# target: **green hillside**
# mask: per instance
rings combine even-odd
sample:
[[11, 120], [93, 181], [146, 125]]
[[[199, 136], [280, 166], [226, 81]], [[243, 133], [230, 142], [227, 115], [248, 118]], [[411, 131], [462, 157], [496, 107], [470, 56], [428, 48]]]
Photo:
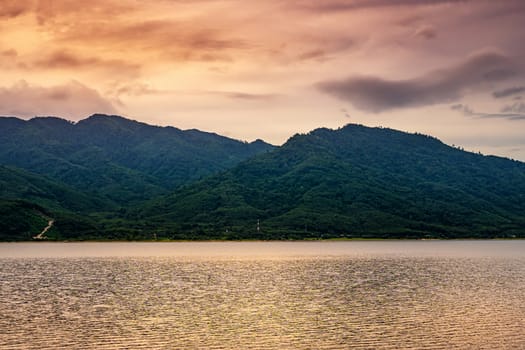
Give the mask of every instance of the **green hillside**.
[[79, 191], [68, 185], [47, 178], [43, 176], [12, 167], [0, 166], [0, 202], [2, 206], [0, 213], [0, 223], [4, 229], [0, 234], [0, 240], [18, 240], [29, 239], [41, 231], [47, 222], [46, 217], [54, 219], [55, 223], [54, 227], [46, 236], [52, 239], [72, 239], [84, 237], [98, 238], [104, 235], [99, 227], [104, 218], [117, 216], [121, 209], [117, 204], [97, 194]]
[[0, 241], [19, 241], [30, 240], [34, 236], [38, 235], [47, 225], [48, 221], [45, 216], [47, 213], [45, 209], [39, 206], [23, 201], [18, 201], [0, 200]]
[[46, 226], [46, 220], [52, 218], [55, 224], [46, 236], [50, 239], [305, 239], [353, 237], [378, 238], [474, 238], [525, 237], [525, 163], [502, 158], [466, 152], [446, 145], [432, 137], [387, 129], [350, 125], [336, 130], [318, 129], [304, 135], [296, 135], [281, 147], [273, 147], [261, 141], [246, 143], [199, 131], [156, 127], [114, 116], [95, 115], [75, 124], [56, 118], [37, 118], [27, 121], [14, 118], [0, 118], [0, 223], [4, 228], [0, 240], [30, 239]]
[[94, 115], [75, 124], [62, 119], [51, 117], [40, 117], [25, 121], [15, 118], [0, 118], [0, 164], [13, 166], [60, 181], [79, 190], [97, 194], [125, 206], [166, 193], [180, 185], [228, 168], [258, 153], [269, 150], [274, 147], [261, 141], [246, 143], [214, 134], [193, 130], [184, 131], [171, 127], [157, 127], [116, 116]]
[[21, 199], [32, 202], [52, 210], [77, 212], [86, 214], [98, 211], [111, 211], [117, 208], [116, 204], [104, 198], [93, 193], [88, 193], [80, 191], [63, 183], [52, 180], [44, 176], [36, 174], [20, 169], [0, 165], [0, 198], [5, 199]]
[[[250, 143], [238, 141], [214, 134], [193, 130], [184, 131], [171, 127], [157, 127], [116, 116], [94, 115], [75, 124], [56, 117], [40, 117], [26, 121], [11, 117], [0, 117], [0, 200], [23, 200], [26, 205], [33, 205], [47, 211], [56, 221], [50, 238], [63, 239], [142, 239], [151, 237], [143, 232], [141, 220], [126, 214], [131, 206], [140, 206], [147, 200], [170, 192], [178, 186], [231, 167], [241, 161], [259, 153], [269, 151], [274, 147], [260, 140]], [[14, 222], [19, 215], [9, 210], [16, 210], [30, 214], [39, 222], [44, 220], [32, 210], [28, 212], [18, 205], [9, 204], [0, 214], [0, 222]], [[28, 231], [34, 233], [34, 229], [22, 229], [24, 222], [35, 221], [28, 216], [13, 227], [20, 228], [21, 237], [29, 238]]]
[[[296, 135], [279, 149], [253, 158], [224, 173], [188, 186], [140, 211], [141, 215], [150, 216], [151, 227], [171, 226], [172, 231], [185, 235], [232, 238], [293, 238], [370, 237], [396, 238], [401, 237], [502, 237], [525, 236], [525, 164], [517, 161], [465, 152], [446, 145], [434, 138], [386, 129], [349, 125], [338, 130], [318, 129], [307, 135]], [[258, 219], [261, 230], [256, 230]]]

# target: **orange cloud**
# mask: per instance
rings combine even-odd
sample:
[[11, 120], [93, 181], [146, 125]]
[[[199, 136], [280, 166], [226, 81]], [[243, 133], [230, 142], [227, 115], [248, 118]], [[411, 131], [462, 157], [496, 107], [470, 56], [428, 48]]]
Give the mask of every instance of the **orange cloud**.
[[130, 12], [137, 8], [133, 1], [121, 0], [90, 0], [89, 3], [83, 3], [76, 0], [38, 0], [34, 1], [28, 0], [21, 0], [19, 1], [33, 4], [30, 9], [35, 15], [39, 24], [43, 25], [49, 22], [60, 21], [64, 18], [73, 17], [77, 19], [88, 18], [109, 18], [113, 20], [119, 15]]
[[27, 12], [31, 7], [31, 1], [7, 0], [2, 0], [0, 7], [0, 18], [13, 18], [21, 15]]
[[414, 0], [327, 0], [323, 1], [309, 0], [297, 0], [289, 4], [289, 5], [296, 8], [306, 10], [320, 12], [335, 12], [376, 8], [387, 7], [412, 6], [428, 6], [444, 4], [446, 5], [456, 3], [463, 3], [476, 0], [432, 0], [428, 1]]
[[10, 58], [17, 57], [18, 55], [17, 51], [13, 49], [7, 49], [9, 50], [4, 50], [0, 52], [0, 55], [4, 57]]
[[280, 96], [276, 94], [260, 94], [240, 92], [230, 91], [211, 91], [205, 93], [220, 95], [232, 99], [244, 100], [249, 101], [265, 101], [272, 100]]
[[116, 59], [105, 60], [100, 58], [78, 55], [68, 51], [57, 50], [48, 55], [33, 62], [32, 67], [42, 69], [76, 69], [80, 68], [85, 69], [98, 68], [102, 68], [124, 72], [133, 73], [137, 73], [140, 68], [140, 65]]
[[218, 30], [197, 26], [174, 20], [148, 20], [148, 21], [117, 23], [83, 23], [69, 28], [66, 32], [57, 34], [57, 38], [64, 43], [75, 43], [104, 49], [112, 48], [112, 50], [131, 51], [136, 55], [153, 57], [152, 59], [162, 57], [166, 60], [187, 61], [195, 60], [200, 61], [231, 61], [231, 57], [224, 52], [247, 49], [249, 45], [241, 39], [229, 37]]
[[[525, 4], [523, 0], [488, 1], [480, 0], [268, 0], [252, 2], [237, 0], [92, 0], [86, 3], [75, 0], [0, 0], [0, 69], [4, 88], [0, 88], [0, 112], [19, 115], [50, 114], [76, 117], [100, 112], [113, 113], [116, 106], [130, 115], [163, 124], [182, 125], [222, 131], [225, 127], [241, 139], [267, 127], [267, 135], [256, 135], [277, 142], [296, 132], [323, 125], [335, 127], [348, 120], [339, 111], [344, 107], [356, 122], [369, 122], [431, 132], [433, 127], [441, 131], [442, 125], [428, 125], [429, 118], [410, 119], [423, 109], [431, 115], [449, 101], [471, 105], [486, 111], [497, 111], [504, 98], [507, 105], [513, 106], [509, 100], [523, 95], [519, 87], [525, 86], [522, 74], [525, 49], [522, 43]], [[500, 49], [508, 59], [522, 66], [511, 70], [502, 62], [502, 69], [481, 70], [486, 75], [478, 80], [477, 70], [462, 69], [468, 54], [484, 48]], [[459, 113], [445, 109], [445, 118], [457, 118]], [[321, 90], [312, 88], [316, 82], [326, 82]], [[30, 81], [35, 85], [17, 83], [21, 78]], [[73, 80], [81, 83], [59, 83]], [[276, 123], [267, 123], [271, 117]]]

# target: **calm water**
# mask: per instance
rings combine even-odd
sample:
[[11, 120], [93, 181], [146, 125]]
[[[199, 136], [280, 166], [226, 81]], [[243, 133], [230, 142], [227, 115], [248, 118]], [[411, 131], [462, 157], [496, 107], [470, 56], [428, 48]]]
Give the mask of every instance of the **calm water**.
[[525, 241], [415, 241], [411, 242], [330, 242], [130, 243], [0, 243], [0, 349], [346, 349], [525, 349]]

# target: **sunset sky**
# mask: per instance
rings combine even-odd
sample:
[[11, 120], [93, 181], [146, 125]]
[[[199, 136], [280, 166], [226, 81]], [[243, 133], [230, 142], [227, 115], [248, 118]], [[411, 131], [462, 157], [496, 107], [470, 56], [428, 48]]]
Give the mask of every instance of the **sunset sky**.
[[0, 114], [28, 118], [38, 115], [53, 115], [77, 121], [95, 113], [111, 113], [157, 125], [171, 125], [184, 129], [195, 128], [249, 141], [259, 138], [279, 145], [295, 133], [306, 132], [318, 127], [336, 128], [351, 122], [429, 134], [468, 150], [525, 160], [525, 0], [456, 1], [424, 0], [186, 0], [0, 0]]

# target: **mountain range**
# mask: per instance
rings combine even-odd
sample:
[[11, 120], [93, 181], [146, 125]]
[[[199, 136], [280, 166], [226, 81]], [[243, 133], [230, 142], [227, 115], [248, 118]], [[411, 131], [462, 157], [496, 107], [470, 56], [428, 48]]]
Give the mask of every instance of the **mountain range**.
[[201, 131], [153, 126], [116, 116], [94, 115], [76, 123], [53, 117], [34, 118], [27, 121], [12, 117], [0, 117], [0, 224], [5, 228], [0, 235], [1, 240], [27, 240], [41, 232], [51, 217], [55, 224], [45, 235], [50, 239], [286, 239], [351, 238], [474, 238], [525, 237], [525, 163], [504, 158], [471, 153], [449, 146], [430, 136], [351, 124], [336, 130], [321, 128], [306, 134], [297, 134], [278, 148], [260, 140], [248, 143]]

